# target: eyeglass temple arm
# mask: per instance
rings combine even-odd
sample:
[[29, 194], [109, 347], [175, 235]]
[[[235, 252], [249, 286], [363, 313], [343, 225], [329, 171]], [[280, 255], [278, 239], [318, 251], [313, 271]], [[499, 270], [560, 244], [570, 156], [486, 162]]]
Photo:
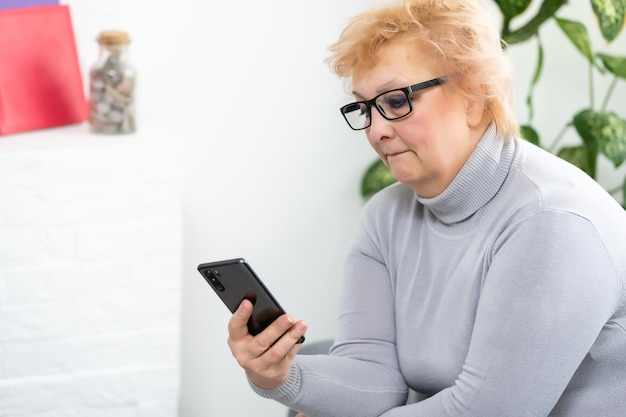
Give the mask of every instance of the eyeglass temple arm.
[[446, 80], [444, 77], [440, 77], [430, 80], [426, 81], [410, 86], [409, 89], [411, 93], [415, 92], [431, 87], [443, 84], [445, 84]]

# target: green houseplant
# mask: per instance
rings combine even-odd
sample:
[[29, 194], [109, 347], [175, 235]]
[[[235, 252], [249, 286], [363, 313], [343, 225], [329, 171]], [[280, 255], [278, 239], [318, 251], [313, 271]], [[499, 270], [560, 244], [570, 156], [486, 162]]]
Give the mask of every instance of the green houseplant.
[[[516, 44], [535, 40], [537, 44], [537, 54], [536, 67], [528, 91], [526, 101], [528, 108], [528, 121], [521, 126], [521, 134], [523, 138], [547, 149], [582, 169], [597, 180], [597, 162], [600, 157], [608, 158], [616, 170], [626, 161], [626, 118], [609, 109], [610, 100], [617, 83], [626, 79], [626, 56], [617, 56], [594, 51], [586, 25], [579, 22], [558, 17], [559, 10], [566, 4], [568, 0], [543, 0], [534, 16], [517, 28], [513, 26], [522, 14], [528, 10], [534, 0], [494, 0], [502, 15], [501, 36], [503, 43], [512, 47]], [[544, 48], [540, 34], [542, 26], [552, 18], [564, 34], [589, 63], [589, 105], [572, 116], [571, 120], [565, 121], [563, 128], [556, 137], [548, 141], [541, 137], [538, 127], [533, 125], [533, 89], [541, 79], [544, 60]], [[619, 37], [624, 25], [626, 12], [626, 0], [590, 0], [592, 10], [597, 23], [597, 28], [608, 45]], [[361, 196], [368, 198], [381, 189], [395, 182], [395, 179], [381, 161], [377, 160], [369, 166], [362, 178], [361, 187]], [[594, 104], [594, 76], [611, 77], [612, 81], [599, 108]], [[619, 187], [608, 191], [615, 196], [622, 193], [622, 204], [626, 209], [626, 177]], [[561, 146], [561, 139], [568, 134], [576, 134], [579, 144], [574, 146]]]

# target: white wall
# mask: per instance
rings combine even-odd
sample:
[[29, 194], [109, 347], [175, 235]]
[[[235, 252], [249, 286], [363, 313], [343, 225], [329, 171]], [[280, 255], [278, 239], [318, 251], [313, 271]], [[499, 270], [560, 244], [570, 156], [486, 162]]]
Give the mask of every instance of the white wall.
[[[361, 134], [349, 131], [336, 110], [346, 99], [340, 82], [324, 67], [325, 47], [335, 39], [346, 18], [375, 1], [322, 0], [307, 2], [280, 0], [261, 2], [256, 0], [195, 2], [191, 0], [174, 1], [67, 0], [76, 12], [76, 28], [81, 58], [85, 66], [95, 59], [96, 46], [93, 40], [100, 29], [115, 28], [128, 30], [133, 38], [132, 56], [140, 74], [139, 125], [163, 125], [173, 130], [173, 146], [182, 146], [185, 171], [184, 198], [184, 237], [182, 319], [182, 387], [180, 413], [182, 417], [255, 415], [268, 416], [283, 415], [283, 407], [253, 396], [225, 344], [228, 314], [194, 268], [200, 262], [238, 256], [246, 257], [294, 317], [308, 319], [310, 341], [333, 336], [336, 293], [342, 259], [361, 206], [357, 188], [361, 173], [374, 157]], [[545, 126], [546, 135], [555, 135], [572, 114], [586, 105], [586, 64], [551, 23], [552, 29], [545, 32], [546, 62], [544, 81], [536, 90], [536, 124]], [[525, 116], [523, 101], [534, 63], [534, 48], [531, 44], [512, 50], [519, 76], [517, 107]], [[613, 97], [614, 108], [624, 111], [625, 91], [623, 83]], [[589, 9], [587, 2], [578, 1], [563, 10], [563, 15]], [[617, 55], [625, 55], [624, 37], [608, 50]], [[603, 45], [596, 35], [594, 45]]]
[[116, 137], [90, 136], [86, 127], [81, 125], [26, 133], [0, 139], [0, 314], [0, 415], [31, 417], [41, 416], [58, 417], [96, 416], [105, 417], [172, 417], [176, 415], [179, 390], [179, 315], [181, 248], [180, 167], [168, 165], [171, 154], [161, 140], [157, 145], [153, 136]]

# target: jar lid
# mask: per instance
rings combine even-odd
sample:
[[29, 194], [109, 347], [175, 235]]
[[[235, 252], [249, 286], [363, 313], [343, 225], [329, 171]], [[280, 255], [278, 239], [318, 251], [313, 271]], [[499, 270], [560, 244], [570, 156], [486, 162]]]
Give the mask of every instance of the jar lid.
[[98, 36], [97, 41], [102, 44], [109, 46], [122, 46], [130, 43], [130, 38], [128, 33], [122, 31], [112, 30], [108, 30], [106, 31], [102, 31]]

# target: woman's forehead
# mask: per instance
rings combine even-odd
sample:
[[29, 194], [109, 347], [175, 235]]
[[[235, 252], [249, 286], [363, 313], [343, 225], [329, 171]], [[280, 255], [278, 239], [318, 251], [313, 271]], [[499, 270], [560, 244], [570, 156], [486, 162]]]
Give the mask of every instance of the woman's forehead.
[[357, 91], [365, 85], [376, 88], [380, 92], [390, 89], [401, 87], [438, 76], [432, 71], [432, 66], [422, 53], [417, 48], [413, 48], [408, 45], [395, 43], [387, 46], [378, 54], [377, 59], [371, 62], [369, 66], [364, 65], [354, 68], [352, 76], [352, 83]]
[[362, 77], [362, 74], [376, 70], [390, 72], [402, 72], [431, 71], [434, 66], [434, 57], [426, 52], [425, 48], [417, 42], [410, 42], [407, 40], [394, 40], [383, 45], [378, 52], [370, 57], [370, 59], [353, 68], [353, 78]]

